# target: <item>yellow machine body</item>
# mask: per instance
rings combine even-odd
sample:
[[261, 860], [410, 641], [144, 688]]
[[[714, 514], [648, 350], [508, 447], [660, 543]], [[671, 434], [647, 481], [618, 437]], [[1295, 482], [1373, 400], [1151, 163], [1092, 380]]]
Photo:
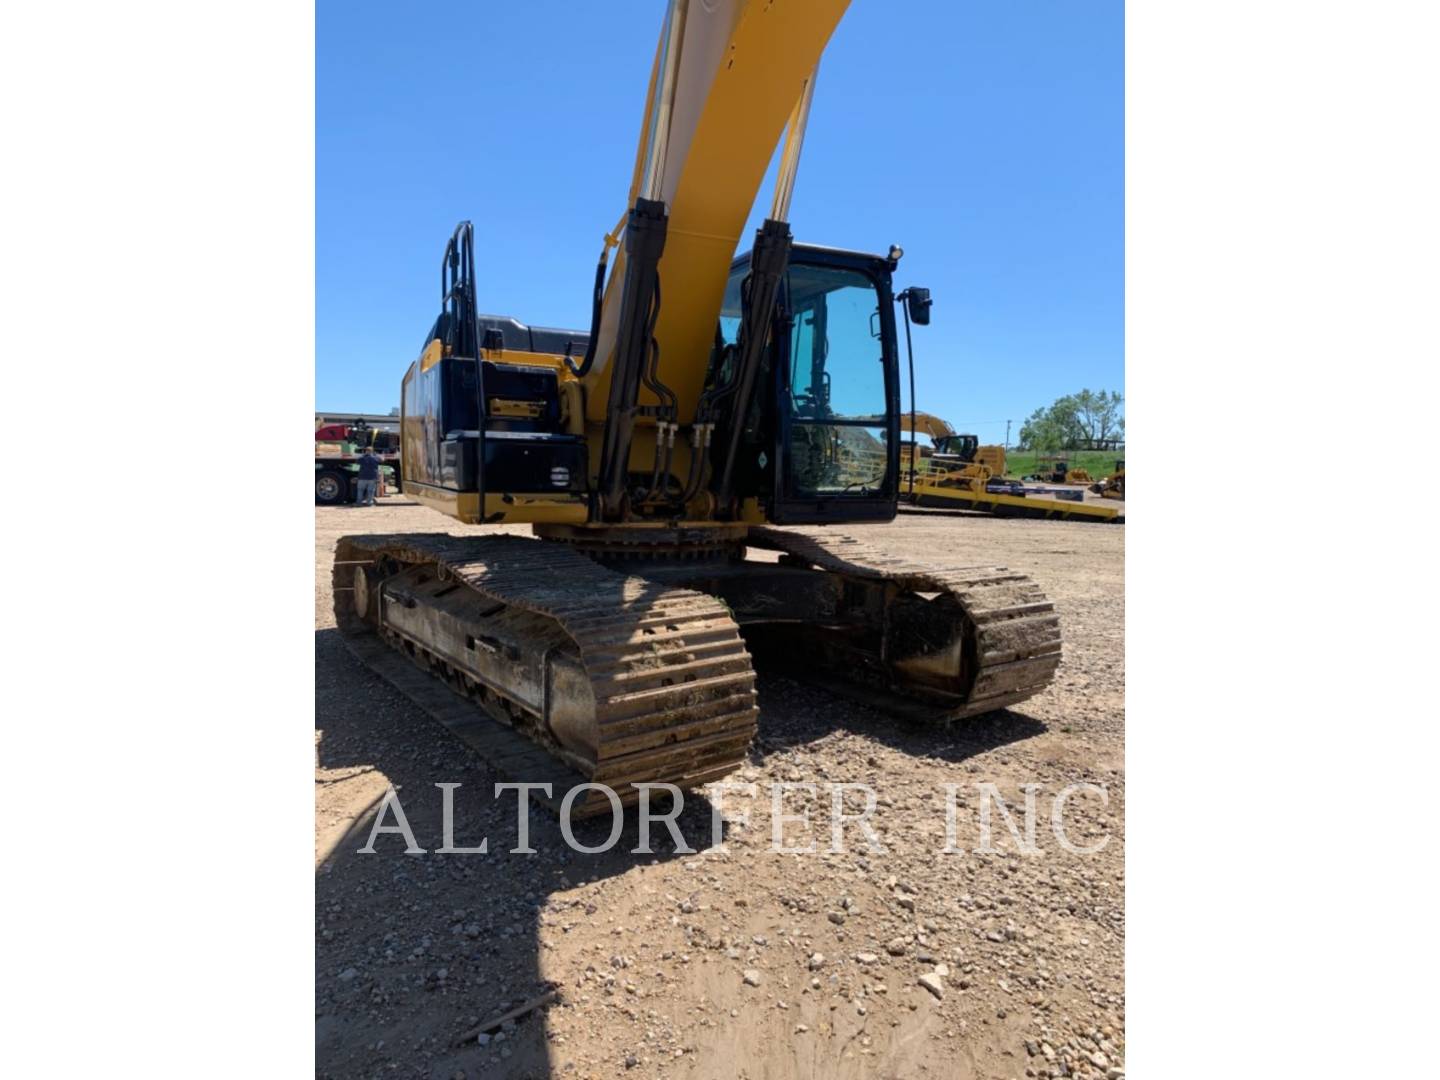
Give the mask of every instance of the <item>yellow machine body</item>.
[[[771, 0], [707, 0], [671, 5], [652, 66], [628, 202], [650, 195], [663, 201], [668, 212], [668, 233], [658, 270], [665, 286], [653, 335], [659, 351], [658, 379], [674, 394], [681, 428], [694, 422], [734, 254], [768, 166], [783, 136], [791, 184], [810, 94], [821, 55], [849, 0], [807, 0], [803, 3], [775, 3]], [[506, 348], [481, 352], [485, 363], [550, 366], [557, 372], [568, 431], [586, 437], [591, 489], [598, 483], [626, 258], [623, 248], [617, 254], [605, 289], [594, 367], [583, 376], [574, 375], [564, 356]], [[402, 486], [414, 498], [463, 522], [530, 523], [597, 521], [594, 502], [510, 489], [480, 496], [428, 483], [407, 471]], [[416, 460], [421, 442], [434, 435], [435, 415], [409, 407], [413, 394], [402, 391], [405, 460]], [[657, 424], [643, 416], [636, 422], [628, 452], [630, 470], [647, 473], [656, 456]], [[450, 352], [443, 341], [432, 338], [405, 376], [404, 391]], [[691, 445], [676, 438], [668, 472], [683, 479], [691, 468]], [[756, 499], [741, 499], [730, 520], [766, 520]], [[490, 415], [517, 415], [533, 405], [490, 399]], [[708, 521], [715, 513], [702, 496], [686, 507], [688, 517]], [[653, 408], [658, 399], [647, 389], [640, 390], [639, 405]], [[619, 246], [619, 228], [606, 237], [607, 249]], [[606, 529], [626, 524], [610, 515]]]

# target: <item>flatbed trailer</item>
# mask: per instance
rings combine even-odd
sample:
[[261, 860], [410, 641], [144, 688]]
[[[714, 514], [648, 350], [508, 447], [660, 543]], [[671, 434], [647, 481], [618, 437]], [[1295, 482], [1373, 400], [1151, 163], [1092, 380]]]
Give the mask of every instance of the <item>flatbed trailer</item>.
[[972, 487], [937, 482], [933, 477], [922, 474], [914, 478], [913, 486], [907, 481], [902, 490], [902, 500], [914, 506], [933, 509], [971, 510], [1004, 517], [1085, 521], [1100, 523], [1122, 524], [1124, 520], [1123, 510], [1112, 506], [1019, 494], [975, 491]]

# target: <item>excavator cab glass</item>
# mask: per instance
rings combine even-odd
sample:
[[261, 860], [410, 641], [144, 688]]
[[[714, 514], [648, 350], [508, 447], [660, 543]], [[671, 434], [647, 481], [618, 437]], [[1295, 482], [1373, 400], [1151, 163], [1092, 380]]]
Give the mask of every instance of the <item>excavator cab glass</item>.
[[783, 284], [783, 311], [789, 329], [778, 337], [778, 430], [776, 492], [771, 518], [782, 521], [887, 520], [894, 515], [898, 453], [898, 375], [895, 328], [888, 270], [880, 258], [841, 252], [805, 252], [797, 246]]
[[943, 436], [935, 440], [935, 453], [941, 456], [954, 457], [965, 463], [972, 462], [978, 447], [978, 437], [971, 434], [960, 434]]

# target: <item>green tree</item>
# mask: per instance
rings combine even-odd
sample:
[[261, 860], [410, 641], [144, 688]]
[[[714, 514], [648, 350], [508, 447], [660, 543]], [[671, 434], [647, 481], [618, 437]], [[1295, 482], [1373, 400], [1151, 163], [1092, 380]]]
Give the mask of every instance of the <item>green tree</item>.
[[1018, 438], [1018, 445], [1021, 449], [1047, 453], [1057, 451], [1066, 445], [1069, 437], [1066, 419], [1074, 413], [1068, 406], [1066, 398], [1061, 398], [1050, 406], [1037, 408], [1021, 426]]
[[1074, 424], [1081, 437], [1092, 445], [1103, 440], [1124, 438], [1124, 419], [1121, 410], [1123, 399], [1118, 391], [1101, 391], [1097, 393], [1085, 389], [1073, 396]]
[[1048, 407], [1038, 408], [1023, 424], [1019, 433], [1019, 448], [1047, 453], [1084, 447], [1102, 440], [1124, 438], [1123, 396], [1117, 391], [1094, 391], [1084, 389], [1078, 393], [1061, 397]]

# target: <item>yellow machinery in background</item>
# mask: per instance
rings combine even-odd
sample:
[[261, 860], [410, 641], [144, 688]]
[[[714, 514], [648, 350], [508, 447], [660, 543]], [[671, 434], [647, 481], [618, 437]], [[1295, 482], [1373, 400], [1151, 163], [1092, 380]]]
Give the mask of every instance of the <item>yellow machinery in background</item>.
[[[1006, 465], [1004, 448], [993, 445], [980, 446], [977, 435], [958, 432], [946, 421], [932, 414], [914, 412], [901, 414], [901, 430], [913, 436], [902, 443], [902, 454], [907, 471], [914, 471], [917, 467], [922, 471], [930, 467], [929, 462], [945, 463], [949, 468], [971, 467], [973, 475], [979, 476], [978, 468], [983, 467], [990, 473], [985, 479], [1003, 477]], [[923, 433], [931, 438], [931, 446], [920, 444], [914, 436]]]
[[[1099, 523], [1122, 523], [1123, 517], [1117, 509], [1070, 498], [1045, 498], [1042, 493], [1030, 493], [1019, 483], [1005, 480], [1006, 458], [1004, 447], [992, 445], [981, 446], [976, 435], [957, 433], [949, 423], [931, 414], [917, 412], [900, 416], [902, 428], [912, 434], [902, 455], [907, 465], [902, 498], [916, 506], [940, 509], [968, 509], [1003, 516], [1091, 521]], [[914, 437], [918, 432], [930, 436], [933, 447], [922, 447]], [[1069, 476], [1082, 470], [1067, 470]]]
[[1095, 479], [1085, 468], [1070, 468], [1068, 458], [1063, 455], [1042, 455], [1037, 458], [1035, 471], [1025, 479], [1054, 484], [1091, 484]]
[[1106, 498], [1123, 500], [1125, 496], [1124, 486], [1125, 472], [1124, 459], [1118, 459], [1115, 464], [1115, 471], [1104, 479], [1092, 485], [1089, 490]]

